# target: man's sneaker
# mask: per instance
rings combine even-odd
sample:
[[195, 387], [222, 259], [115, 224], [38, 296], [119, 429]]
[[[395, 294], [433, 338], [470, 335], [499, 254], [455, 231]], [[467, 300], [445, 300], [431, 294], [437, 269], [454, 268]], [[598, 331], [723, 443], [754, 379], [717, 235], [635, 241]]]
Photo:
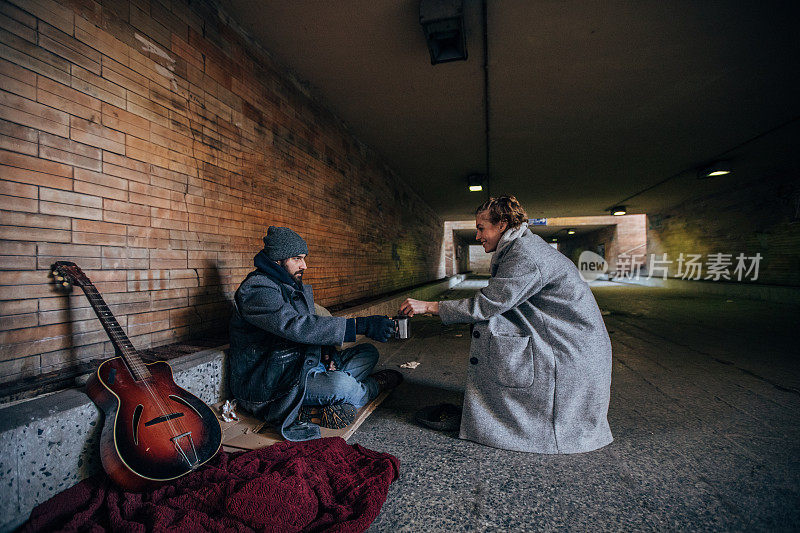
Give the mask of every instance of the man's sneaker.
[[299, 421], [313, 423], [325, 428], [336, 429], [341, 429], [346, 427], [355, 421], [357, 410], [352, 404], [343, 403], [334, 405], [318, 406], [305, 405], [301, 407], [297, 417]]
[[403, 375], [398, 371], [390, 369], [383, 369], [369, 376], [374, 379], [377, 383], [381, 392], [395, 388], [404, 380]]

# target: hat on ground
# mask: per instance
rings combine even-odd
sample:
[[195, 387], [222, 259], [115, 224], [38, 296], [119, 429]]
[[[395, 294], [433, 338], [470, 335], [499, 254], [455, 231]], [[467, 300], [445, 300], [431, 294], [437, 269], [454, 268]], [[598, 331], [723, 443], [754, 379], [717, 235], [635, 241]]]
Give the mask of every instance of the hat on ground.
[[277, 261], [304, 254], [308, 254], [308, 248], [306, 242], [295, 232], [289, 228], [284, 227], [270, 226], [267, 231], [267, 235], [263, 238], [265, 245], [264, 249], [270, 260]]

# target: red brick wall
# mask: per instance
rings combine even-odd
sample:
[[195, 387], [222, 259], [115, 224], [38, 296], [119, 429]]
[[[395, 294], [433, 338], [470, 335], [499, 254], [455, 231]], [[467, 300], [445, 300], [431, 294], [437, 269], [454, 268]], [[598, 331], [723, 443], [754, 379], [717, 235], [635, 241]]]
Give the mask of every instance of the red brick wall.
[[68, 298], [55, 291], [47, 267], [56, 259], [74, 260], [95, 283], [138, 348], [164, 344], [226, 326], [232, 292], [250, 269], [268, 224], [291, 226], [307, 239], [310, 248], [308, 282], [314, 284], [317, 301], [327, 306], [438, 278], [442, 240], [442, 222], [372, 151], [348, 134], [346, 127], [234, 27], [219, 18], [217, 8], [209, 3], [180, 1], [0, 0], [0, 260], [0, 382], [41, 373], [113, 353], [105, 334], [79, 290]]
[[[771, 176], [741, 184], [733, 184], [723, 192], [693, 200], [658, 213], [648, 213], [648, 254], [656, 254], [659, 258], [666, 253], [668, 261], [673, 261], [669, 269], [669, 277], [677, 277], [677, 260], [681, 253], [702, 255], [702, 278], [707, 276], [706, 266], [708, 254], [731, 254], [733, 261], [730, 271], [734, 270], [736, 262], [735, 257], [740, 254], [749, 257], [761, 254], [757, 283], [776, 285], [800, 286], [800, 174], [785, 174]], [[736, 282], [753, 282], [751, 274]]]

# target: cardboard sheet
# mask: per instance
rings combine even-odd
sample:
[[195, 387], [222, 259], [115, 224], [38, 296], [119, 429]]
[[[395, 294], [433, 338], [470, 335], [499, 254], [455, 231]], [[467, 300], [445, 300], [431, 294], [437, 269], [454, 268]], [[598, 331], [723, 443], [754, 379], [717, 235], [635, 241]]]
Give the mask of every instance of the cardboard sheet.
[[[222, 440], [223, 449], [229, 452], [262, 448], [284, 440], [282, 436], [274, 429], [241, 409], [235, 410], [240, 420], [228, 422], [223, 421], [219, 415], [221, 406], [225, 402], [220, 402], [213, 406], [223, 431]], [[321, 437], [339, 436], [347, 440], [388, 395], [390, 391], [384, 391], [372, 401], [358, 410], [355, 421], [345, 428], [339, 429], [321, 428]]]

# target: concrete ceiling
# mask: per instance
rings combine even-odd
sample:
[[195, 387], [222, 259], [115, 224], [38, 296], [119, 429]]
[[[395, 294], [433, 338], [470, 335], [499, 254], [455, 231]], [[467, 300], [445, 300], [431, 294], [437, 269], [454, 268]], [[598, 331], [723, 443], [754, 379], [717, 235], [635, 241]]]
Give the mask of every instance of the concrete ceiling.
[[[488, 0], [490, 192], [516, 194], [532, 217], [600, 215], [609, 207], [624, 201], [632, 214], [650, 212], [744, 181], [800, 168], [797, 152], [800, 136], [800, 2], [657, 0], [607, 2], [507, 0]], [[358, 138], [384, 156], [392, 166], [444, 219], [468, 219], [486, 194], [466, 190], [466, 175], [485, 171], [483, 16], [480, 0], [464, 0], [469, 60], [431, 66], [419, 19], [419, 0], [353, 0], [346, 2], [299, 0], [223, 0], [222, 7], [347, 124]], [[735, 172], [730, 177], [699, 181], [693, 169], [719, 157], [730, 160]]]

